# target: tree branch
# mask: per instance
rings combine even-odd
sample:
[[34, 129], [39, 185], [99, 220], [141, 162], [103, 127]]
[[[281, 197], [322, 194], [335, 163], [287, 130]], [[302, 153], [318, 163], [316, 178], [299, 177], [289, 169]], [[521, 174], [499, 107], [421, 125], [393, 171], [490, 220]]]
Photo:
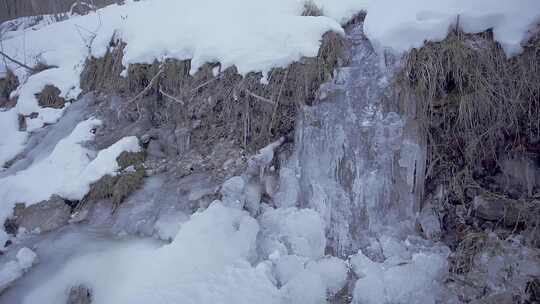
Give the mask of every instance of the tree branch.
[[27, 69], [32, 72], [36, 72], [36, 70], [21, 62], [11, 57], [2, 51], [0, 51], [0, 55], [1, 55], [5, 58], [22, 67]]

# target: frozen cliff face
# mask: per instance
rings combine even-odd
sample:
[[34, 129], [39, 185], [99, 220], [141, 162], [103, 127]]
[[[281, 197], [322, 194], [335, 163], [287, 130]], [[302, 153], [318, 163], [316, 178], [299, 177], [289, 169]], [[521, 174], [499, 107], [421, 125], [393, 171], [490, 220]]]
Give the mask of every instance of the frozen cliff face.
[[[412, 220], [415, 213], [414, 194], [416, 163], [420, 164], [421, 148], [404, 118], [393, 112], [384, 113], [381, 100], [388, 82], [381, 61], [362, 32], [361, 26], [355, 26], [349, 34], [351, 44], [351, 64], [336, 71], [335, 81], [321, 88], [320, 103], [312, 107], [305, 107], [300, 114], [296, 137], [296, 153], [288, 168], [280, 170], [285, 174], [282, 178], [290, 178], [289, 170], [295, 170], [298, 177], [298, 192], [290, 189], [285, 190], [298, 197], [301, 206], [313, 208], [320, 212], [328, 226], [328, 249], [339, 256], [345, 256], [367, 245], [367, 236], [378, 233], [405, 220]], [[287, 182], [288, 188], [293, 183]]]

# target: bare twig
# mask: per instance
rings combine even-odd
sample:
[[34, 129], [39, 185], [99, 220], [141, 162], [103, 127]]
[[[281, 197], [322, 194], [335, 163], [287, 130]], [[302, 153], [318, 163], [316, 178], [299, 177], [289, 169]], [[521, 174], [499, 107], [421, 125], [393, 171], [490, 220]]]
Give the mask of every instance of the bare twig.
[[222, 77], [222, 74], [219, 75], [203, 83], [191, 90], [191, 92], [195, 92], [199, 90], [201, 88], [213, 82]]
[[[161, 65], [159, 70], [149, 82], [147, 86], [140, 92], [134, 97], [124, 104], [123, 104], [118, 112], [118, 118], [119, 120], [120, 116], [125, 108], [126, 107], [139, 99], [145, 95], [151, 88], [160, 75], [163, 73], [164, 69], [164, 65]], [[139, 118], [141, 116], [140, 113], [139, 105], [137, 103], [137, 110], [139, 114]]]
[[140, 98], [146, 94], [154, 84], [155, 82], [162, 73], [164, 70], [163, 66], [161, 66], [159, 70], [156, 74], [150, 81], [146, 87], [134, 97], [127, 102], [127, 104], [128, 104], [132, 103]]
[[5, 58], [18, 65], [26, 69], [27, 69], [32, 72], [36, 72], [34, 71], [36, 70], [23, 63], [11, 57], [2, 51], [0, 51], [0, 55], [1, 55]]
[[181, 101], [183, 100], [177, 98], [172, 95], [167, 93], [162, 89], [161, 84], [159, 87], [159, 92], [166, 97], [182, 105], [185, 105], [184, 101]]
[[260, 101], [261, 101], [274, 105], [277, 103], [269, 99], [258, 95], [252, 92], [249, 89], [245, 89], [246, 92], [251, 96]]

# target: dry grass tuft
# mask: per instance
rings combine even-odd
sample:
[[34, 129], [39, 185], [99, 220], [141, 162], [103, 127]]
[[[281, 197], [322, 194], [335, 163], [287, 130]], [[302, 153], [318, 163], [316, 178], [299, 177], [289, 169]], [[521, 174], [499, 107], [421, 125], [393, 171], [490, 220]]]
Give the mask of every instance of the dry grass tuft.
[[60, 109], [64, 107], [66, 100], [60, 96], [61, 91], [56, 87], [52, 85], [46, 85], [40, 93], [36, 94], [36, 98], [38, 99], [38, 103], [40, 107], [44, 107], [51, 108]]
[[1, 78], [0, 79], [0, 107], [3, 107], [14, 106], [14, 104], [10, 102], [10, 96], [11, 92], [15, 90], [19, 85], [19, 83], [18, 79], [14, 73], [9, 69], [8, 69], [5, 75], [5, 77]]
[[120, 168], [120, 172], [116, 176], [106, 175], [90, 186], [90, 190], [78, 208], [76, 209], [81, 210], [88, 201], [96, 201], [106, 199], [111, 201], [113, 205], [113, 212], [117, 209], [120, 204], [130, 195], [142, 186], [144, 181], [144, 175], [145, 171], [143, 165], [145, 158], [145, 154], [142, 152], [137, 153], [129, 152], [122, 152], [117, 159]]
[[324, 15], [322, 9], [317, 6], [314, 2], [313, 0], [307, 0], [304, 4], [304, 9], [302, 13], [302, 16], [322, 16]]
[[501, 156], [516, 150], [527, 150], [540, 136], [540, 37], [533, 38], [520, 56], [508, 59], [500, 45], [494, 41], [492, 33], [466, 34], [458, 30], [451, 32], [442, 42], [427, 42], [422, 48], [412, 50], [406, 59], [405, 67], [398, 77], [398, 85], [405, 90], [401, 93], [402, 101], [411, 100], [411, 96], [417, 100], [416, 116], [428, 140], [427, 178], [441, 178], [450, 186], [458, 199], [463, 198], [465, 190], [469, 187], [476, 187], [472, 174], [479, 168], [497, 167]]

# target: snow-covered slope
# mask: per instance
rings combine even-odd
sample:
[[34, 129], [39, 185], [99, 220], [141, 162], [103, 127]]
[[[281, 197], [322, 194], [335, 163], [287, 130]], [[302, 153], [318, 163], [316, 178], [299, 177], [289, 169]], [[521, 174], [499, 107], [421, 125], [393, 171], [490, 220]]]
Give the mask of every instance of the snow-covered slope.
[[456, 23], [466, 32], [481, 32], [491, 28], [494, 33], [495, 39], [501, 43], [508, 55], [514, 55], [521, 50], [521, 43], [527, 36], [527, 31], [533, 28], [540, 20], [540, 2], [536, 0], [518, 0], [514, 1], [498, 0], [446, 0], [442, 1], [422, 0], [403, 1], [387, 0], [370, 0], [367, 9], [368, 13], [365, 24], [366, 33], [370, 40], [384, 47], [389, 47], [400, 53], [414, 47], [420, 47], [427, 40], [437, 41], [445, 38], [451, 25], [455, 27]]

